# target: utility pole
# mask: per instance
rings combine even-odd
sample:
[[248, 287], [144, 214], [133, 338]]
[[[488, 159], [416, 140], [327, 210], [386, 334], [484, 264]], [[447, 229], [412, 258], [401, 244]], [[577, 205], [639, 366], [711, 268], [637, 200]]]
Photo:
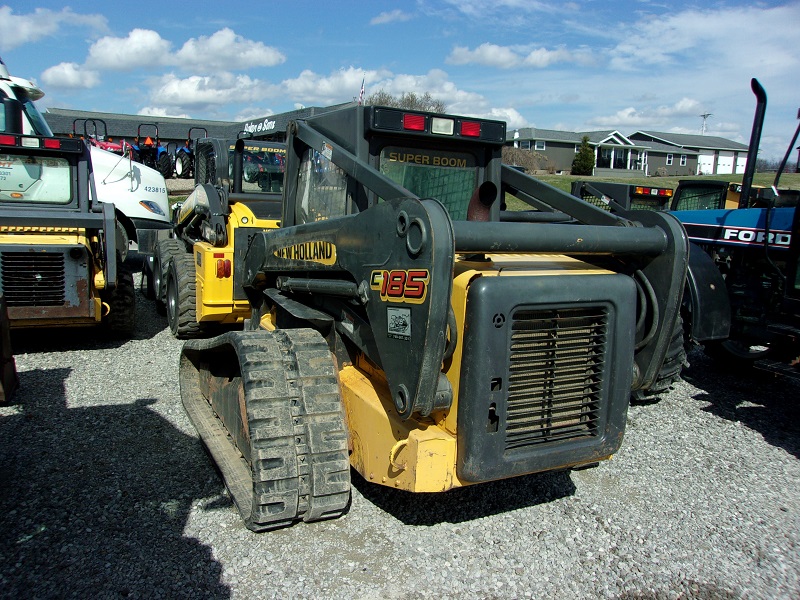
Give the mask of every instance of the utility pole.
[[705, 135], [706, 129], [706, 123], [707, 119], [711, 116], [713, 116], [712, 113], [704, 113], [699, 116], [703, 119], [701, 129], [701, 135]]

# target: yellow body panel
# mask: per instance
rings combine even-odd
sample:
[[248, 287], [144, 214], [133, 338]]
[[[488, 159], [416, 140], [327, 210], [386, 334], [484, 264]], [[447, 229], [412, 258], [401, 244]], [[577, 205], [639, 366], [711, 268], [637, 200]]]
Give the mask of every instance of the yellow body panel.
[[265, 229], [273, 229], [279, 227], [279, 221], [258, 219], [245, 204], [237, 202], [231, 205], [227, 225], [227, 233], [228, 245], [221, 247], [215, 247], [205, 242], [200, 242], [194, 245], [193, 250], [196, 274], [196, 317], [199, 322], [214, 322], [226, 324], [241, 323], [250, 316], [251, 310], [249, 302], [245, 299], [235, 301], [233, 297], [233, 274], [229, 277], [217, 277], [217, 260], [230, 260], [233, 269], [234, 253], [234, 236], [236, 228], [243, 227]]
[[357, 367], [349, 366], [340, 371], [340, 383], [352, 449], [350, 456], [352, 466], [367, 480], [404, 490], [416, 492], [440, 492], [464, 485], [456, 476], [456, 440], [454, 436], [436, 426], [431, 419], [419, 420], [413, 418], [402, 422], [396, 411], [387, 387], [381, 383], [377, 375], [369, 377]]
[[[91, 240], [86, 237], [84, 229], [75, 227], [41, 227], [19, 226], [0, 226], [0, 246], [20, 246], [20, 250], [39, 248], [43, 246], [85, 246], [89, 251], [89, 255], [93, 257], [92, 244], [98, 244], [96, 237]], [[103, 304], [99, 294], [95, 293], [105, 289], [106, 283], [101, 265], [95, 262], [92, 266], [93, 289], [89, 301], [93, 306], [91, 311], [92, 317], [61, 317], [28, 319], [24, 318], [12, 318], [10, 324], [12, 329], [40, 327], [76, 327], [97, 325], [108, 312], [108, 306]]]

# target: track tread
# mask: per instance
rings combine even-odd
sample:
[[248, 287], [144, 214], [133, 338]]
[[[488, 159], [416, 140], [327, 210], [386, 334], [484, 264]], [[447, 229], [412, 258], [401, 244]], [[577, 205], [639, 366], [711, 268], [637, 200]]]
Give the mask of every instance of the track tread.
[[[250, 474], [251, 482], [247, 493], [237, 493], [229, 487], [247, 527], [257, 532], [289, 525], [299, 520], [310, 521], [339, 517], [346, 511], [350, 500], [350, 470], [346, 429], [337, 376], [327, 344], [316, 331], [303, 329], [268, 332], [231, 332], [213, 339], [188, 342], [185, 348], [202, 350], [229, 343], [236, 352], [241, 369], [250, 435], [250, 466], [240, 457]], [[184, 394], [184, 356], [182, 356], [181, 386], [185, 404], [193, 401]], [[229, 437], [227, 454], [237, 453]], [[211, 407], [204, 401], [208, 413]]]

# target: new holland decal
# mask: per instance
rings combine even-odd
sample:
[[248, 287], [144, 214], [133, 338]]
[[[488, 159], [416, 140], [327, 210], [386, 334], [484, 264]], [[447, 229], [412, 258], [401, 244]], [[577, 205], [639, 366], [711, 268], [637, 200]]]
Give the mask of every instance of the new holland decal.
[[300, 244], [296, 244], [275, 250], [274, 255], [278, 258], [311, 262], [327, 265], [334, 265], [336, 262], [336, 248], [333, 243], [324, 241], [311, 241]]

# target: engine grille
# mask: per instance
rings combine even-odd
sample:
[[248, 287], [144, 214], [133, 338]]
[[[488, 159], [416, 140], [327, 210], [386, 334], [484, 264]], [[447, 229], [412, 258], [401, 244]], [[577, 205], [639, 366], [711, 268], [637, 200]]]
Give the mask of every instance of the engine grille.
[[585, 308], [530, 310], [518, 310], [513, 315], [509, 360], [510, 367], [505, 444], [507, 450], [553, 441], [597, 436], [608, 320], [605, 308], [596, 306]]
[[2, 289], [8, 306], [62, 306], [65, 302], [65, 266], [63, 254], [50, 252], [1, 252], [0, 259]]

